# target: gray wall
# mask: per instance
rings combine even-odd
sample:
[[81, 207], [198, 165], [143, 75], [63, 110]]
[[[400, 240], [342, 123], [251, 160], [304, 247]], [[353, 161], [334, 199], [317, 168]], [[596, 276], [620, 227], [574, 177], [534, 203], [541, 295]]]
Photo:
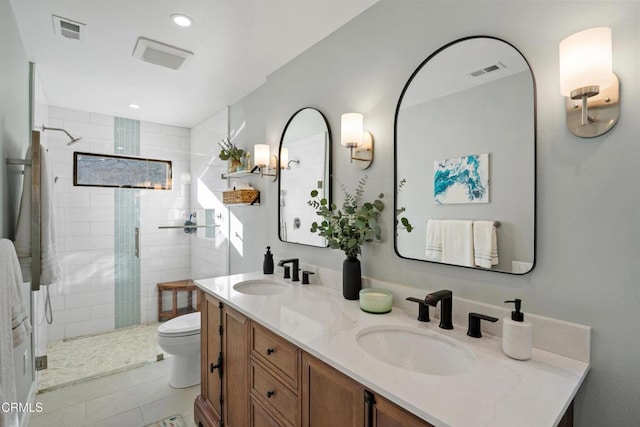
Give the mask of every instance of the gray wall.
[[[29, 145], [29, 64], [9, 0], [0, 0], [0, 116], [0, 218], [2, 238], [13, 238], [14, 236], [22, 185], [21, 166], [6, 166], [4, 158], [23, 158]], [[31, 341], [26, 342], [14, 349], [14, 361], [17, 397], [22, 402], [26, 402], [30, 388], [34, 379], [31, 364]], [[23, 291], [27, 308], [30, 304], [30, 293], [26, 284]], [[27, 354], [26, 365], [22, 357]]]
[[[348, 163], [348, 151], [338, 144], [340, 114], [357, 110], [365, 114], [365, 128], [373, 133], [376, 141], [376, 158], [369, 171], [368, 195], [372, 197], [382, 190], [388, 206], [383, 216], [385, 243], [367, 245], [363, 251], [363, 274], [416, 287], [416, 297], [428, 290], [450, 288], [456, 295], [500, 306], [506, 298], [523, 298], [525, 311], [593, 326], [592, 369], [576, 399], [576, 425], [635, 425], [640, 417], [638, 385], [640, 381], [637, 310], [640, 302], [640, 248], [639, 135], [639, 3], [633, 2], [428, 2], [383, 0], [269, 76], [264, 86], [231, 107], [231, 127], [246, 123], [243, 142], [247, 146], [266, 141], [275, 149], [288, 117], [303, 106], [316, 107], [326, 115], [334, 135], [334, 191], [340, 181], [352, 188], [363, 173]], [[526, 276], [512, 276], [399, 259], [394, 253], [392, 236], [393, 152], [393, 119], [400, 92], [413, 70], [435, 49], [458, 38], [479, 34], [499, 37], [514, 44], [530, 62], [537, 82], [538, 144], [538, 202], [537, 267]], [[613, 29], [614, 69], [622, 82], [622, 111], [619, 123], [610, 133], [591, 140], [574, 137], [565, 126], [564, 101], [559, 91], [558, 43], [568, 35], [593, 26], [609, 26]], [[240, 218], [251, 233], [252, 250], [244, 252], [244, 260], [232, 253], [231, 272], [260, 269], [263, 247], [270, 243], [276, 259], [293, 256], [328, 268], [339, 269], [344, 255], [338, 251], [282, 243], [277, 240], [277, 184], [265, 180], [261, 183], [263, 206], [243, 209]]]
[[0, 212], [1, 236], [7, 238], [13, 238], [14, 236], [22, 184], [21, 167], [11, 166], [7, 167], [4, 159], [8, 157], [17, 158], [23, 158], [28, 147], [29, 129], [28, 115], [29, 107], [29, 66], [28, 61], [9, 0], [0, 0], [0, 62], [0, 196], [2, 208]]

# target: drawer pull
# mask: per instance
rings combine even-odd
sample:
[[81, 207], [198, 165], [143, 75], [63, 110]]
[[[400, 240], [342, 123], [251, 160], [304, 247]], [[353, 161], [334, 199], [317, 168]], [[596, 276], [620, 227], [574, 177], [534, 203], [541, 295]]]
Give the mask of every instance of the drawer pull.
[[276, 351], [272, 348], [269, 348], [266, 350], [266, 354], [269, 355], [270, 355]]
[[267, 391], [266, 393], [266, 397], [268, 398], [272, 397], [275, 393], [275, 391]]

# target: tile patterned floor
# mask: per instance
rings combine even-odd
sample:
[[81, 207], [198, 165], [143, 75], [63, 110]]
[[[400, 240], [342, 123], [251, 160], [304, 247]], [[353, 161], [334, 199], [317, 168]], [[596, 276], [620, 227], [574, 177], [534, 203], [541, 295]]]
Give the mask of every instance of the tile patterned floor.
[[74, 427], [78, 426], [123, 427], [142, 427], [175, 414], [181, 414], [188, 427], [194, 427], [193, 414], [193, 403], [200, 390], [199, 385], [184, 389], [174, 389], [168, 385], [168, 379], [170, 363], [170, 358], [161, 362], [151, 363], [141, 367], [38, 394], [35, 400], [42, 403], [43, 412], [31, 416], [29, 427]]
[[157, 355], [163, 352], [157, 345], [157, 329], [158, 323], [139, 325], [105, 333], [67, 340], [54, 341], [49, 343], [47, 351], [48, 361], [48, 368], [42, 372], [39, 388], [41, 391], [75, 383], [79, 381], [94, 378], [156, 361]]

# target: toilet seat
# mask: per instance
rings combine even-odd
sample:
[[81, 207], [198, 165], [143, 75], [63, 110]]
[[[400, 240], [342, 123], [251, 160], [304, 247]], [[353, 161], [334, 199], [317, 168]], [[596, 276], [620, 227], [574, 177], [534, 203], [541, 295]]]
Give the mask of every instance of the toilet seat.
[[158, 326], [157, 330], [159, 337], [182, 337], [196, 335], [200, 334], [201, 324], [201, 317], [199, 312], [194, 312], [174, 318]]

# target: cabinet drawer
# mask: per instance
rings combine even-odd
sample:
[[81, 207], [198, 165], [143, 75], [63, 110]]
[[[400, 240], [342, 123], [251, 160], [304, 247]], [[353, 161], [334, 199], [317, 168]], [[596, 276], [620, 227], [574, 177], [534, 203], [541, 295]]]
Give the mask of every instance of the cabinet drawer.
[[254, 360], [251, 363], [251, 393], [253, 398], [256, 398], [272, 411], [278, 414], [285, 420], [293, 425], [299, 425], [299, 413], [300, 406], [298, 396], [258, 364]]
[[280, 376], [282, 380], [293, 387], [294, 391], [298, 389], [299, 363], [299, 355], [297, 347], [252, 321], [251, 334], [251, 352], [253, 356], [262, 362], [268, 367], [275, 370]]
[[251, 423], [251, 427], [289, 427], [289, 425], [280, 421], [271, 415], [265, 408], [256, 398], [252, 397], [251, 400], [250, 417]]

